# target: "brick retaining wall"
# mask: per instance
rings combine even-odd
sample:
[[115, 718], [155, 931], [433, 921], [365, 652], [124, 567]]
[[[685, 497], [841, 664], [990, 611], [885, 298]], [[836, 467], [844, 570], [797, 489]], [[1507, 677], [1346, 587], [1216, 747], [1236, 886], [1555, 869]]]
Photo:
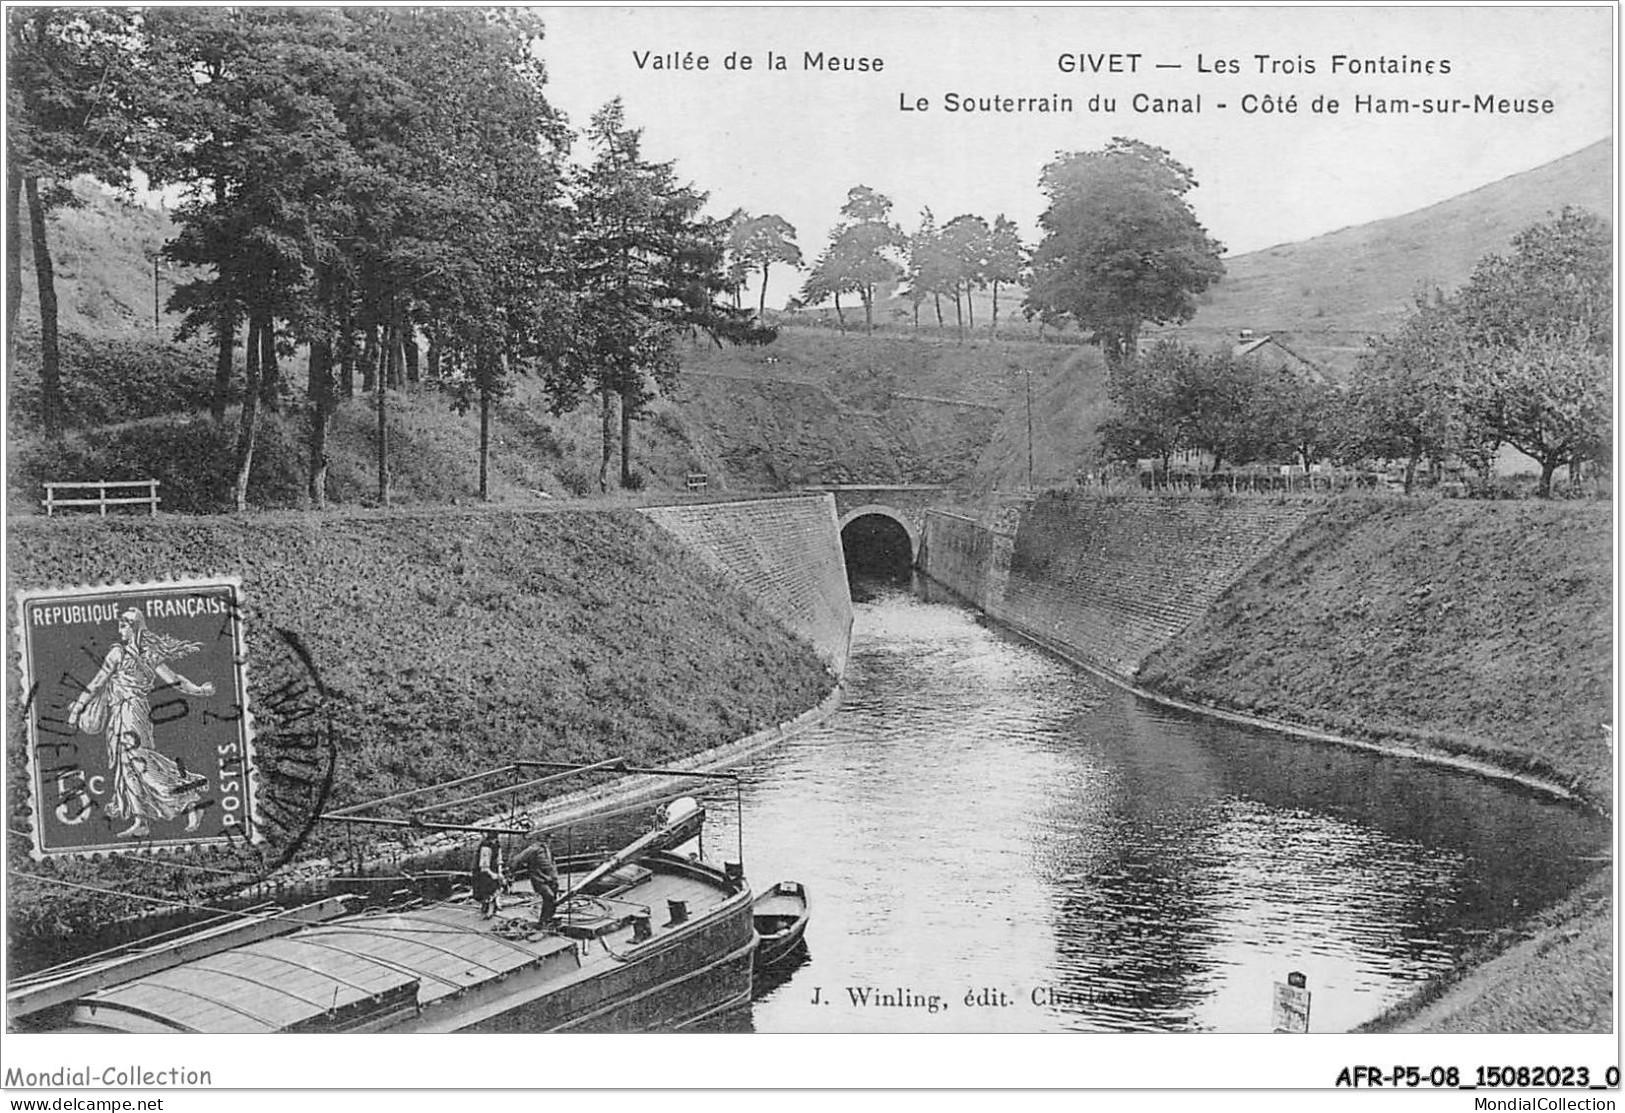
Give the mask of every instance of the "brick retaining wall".
[[1144, 659], [1203, 614], [1247, 569], [1286, 540], [1310, 512], [1308, 505], [1247, 499], [1107, 498], [1095, 495], [1052, 493], [997, 521], [979, 521], [938, 511], [927, 515], [921, 561], [923, 571], [999, 621], [1065, 647], [1120, 676], [1132, 677]]

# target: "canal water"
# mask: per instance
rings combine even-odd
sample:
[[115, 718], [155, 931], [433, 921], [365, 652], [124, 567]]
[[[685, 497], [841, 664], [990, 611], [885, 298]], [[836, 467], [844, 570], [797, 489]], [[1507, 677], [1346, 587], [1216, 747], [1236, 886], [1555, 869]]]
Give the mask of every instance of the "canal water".
[[[765, 1032], [1270, 1031], [1274, 985], [1301, 971], [1310, 993], [1310, 1031], [1345, 1031], [1401, 1000], [1492, 931], [1569, 892], [1607, 850], [1606, 824], [1512, 786], [1377, 754], [1294, 739], [1178, 713], [1142, 701], [987, 625], [971, 610], [911, 587], [859, 587], [846, 698], [828, 724], [760, 754], [742, 773], [746, 873], [759, 892], [782, 878], [805, 882], [814, 908], [805, 958], [762, 985], [742, 1026]], [[719, 799], [708, 823], [707, 848], [734, 848], [733, 807]]]

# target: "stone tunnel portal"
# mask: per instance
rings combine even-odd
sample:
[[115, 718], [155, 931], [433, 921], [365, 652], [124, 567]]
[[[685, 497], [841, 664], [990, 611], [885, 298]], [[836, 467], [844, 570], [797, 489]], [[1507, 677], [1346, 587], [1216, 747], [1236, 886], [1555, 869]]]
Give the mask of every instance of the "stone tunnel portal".
[[911, 574], [915, 556], [915, 537], [907, 521], [890, 508], [862, 507], [843, 517], [841, 535], [849, 581], [856, 578], [906, 582]]

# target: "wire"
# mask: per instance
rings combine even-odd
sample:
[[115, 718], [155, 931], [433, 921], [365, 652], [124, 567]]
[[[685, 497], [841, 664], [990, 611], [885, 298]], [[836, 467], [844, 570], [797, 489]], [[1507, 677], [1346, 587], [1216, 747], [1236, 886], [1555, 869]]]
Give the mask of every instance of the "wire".
[[226, 876], [251, 876], [257, 871], [246, 869], [227, 869], [173, 860], [151, 859], [145, 859], [142, 863], [167, 868], [197, 871]]
[[16, 876], [21, 879], [51, 884], [117, 897], [176, 907], [202, 909], [229, 915], [236, 914], [233, 910], [216, 907], [196, 902], [179, 901], [110, 889], [24, 872], [19, 872]]

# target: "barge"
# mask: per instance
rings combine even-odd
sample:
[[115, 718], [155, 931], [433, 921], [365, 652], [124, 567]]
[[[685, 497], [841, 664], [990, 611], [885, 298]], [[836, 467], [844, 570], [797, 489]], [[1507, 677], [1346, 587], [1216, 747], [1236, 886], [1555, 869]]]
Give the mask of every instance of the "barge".
[[749, 1005], [757, 940], [751, 890], [737, 861], [720, 868], [670, 850], [694, 831], [694, 810], [677, 813], [606, 860], [578, 859], [561, 862], [558, 898], [522, 879], [511, 883], [492, 916], [466, 887], [444, 899], [410, 898], [390, 907], [366, 909], [354, 894], [234, 920], [96, 962], [48, 971], [13, 985], [8, 992], [9, 1023], [29, 1031], [138, 1033], [663, 1031], [691, 1028]]

